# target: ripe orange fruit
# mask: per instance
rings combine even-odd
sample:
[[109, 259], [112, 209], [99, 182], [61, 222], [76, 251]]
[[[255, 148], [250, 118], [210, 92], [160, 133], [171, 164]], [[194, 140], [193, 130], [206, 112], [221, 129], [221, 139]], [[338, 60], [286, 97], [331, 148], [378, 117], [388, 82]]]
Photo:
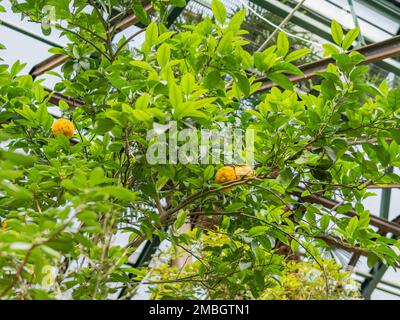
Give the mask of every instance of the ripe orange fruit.
[[242, 165], [235, 165], [235, 169], [236, 179], [240, 179], [244, 177], [245, 178], [249, 178], [254, 176], [254, 172], [250, 165], [244, 164], [240, 164]]
[[[253, 170], [250, 165], [244, 164], [241, 165], [237, 165], [227, 166], [222, 167], [216, 172], [215, 179], [216, 183], [222, 184], [222, 183], [241, 179], [242, 178], [247, 178], [255, 176]], [[225, 190], [229, 190], [233, 188], [228, 188]]]
[[56, 120], [53, 124], [51, 129], [54, 136], [63, 135], [64, 135], [69, 139], [71, 139], [74, 134], [75, 128], [73, 123], [69, 120], [61, 118], [61, 119]]
[[235, 170], [233, 166], [223, 166], [225, 167], [221, 167], [216, 173], [215, 177], [215, 181], [220, 184], [226, 182], [236, 180], [236, 175]]

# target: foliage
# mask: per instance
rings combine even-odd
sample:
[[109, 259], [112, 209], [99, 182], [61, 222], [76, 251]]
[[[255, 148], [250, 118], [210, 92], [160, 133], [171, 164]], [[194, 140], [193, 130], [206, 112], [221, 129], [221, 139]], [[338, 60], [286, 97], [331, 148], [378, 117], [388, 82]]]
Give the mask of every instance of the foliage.
[[[400, 176], [384, 171], [390, 166], [399, 167], [399, 89], [389, 90], [384, 81], [377, 88], [364, 82], [362, 76], [368, 68], [360, 64], [365, 58], [357, 52], [344, 52], [356, 30], [345, 36], [335, 24], [335, 45], [325, 45], [325, 50], [336, 62], [318, 75], [323, 79], [313, 92], [298, 93], [286, 75], [302, 73], [294, 64], [305, 51], [289, 52], [289, 39], [281, 32], [278, 43], [252, 55], [242, 48], [248, 43], [241, 37], [248, 32], [240, 28], [246, 11], [239, 11], [227, 22], [225, 9], [214, 0], [214, 20], [208, 18], [179, 32], [169, 31], [164, 25], [168, 5], [182, 5], [182, 0], [152, 1], [157, 13], [152, 23], [138, 1], [28, 0], [13, 1], [13, 11], [41, 24], [48, 5], [53, 7], [55, 16], [49, 28], [61, 29], [71, 42], [64, 49], [54, 48], [50, 52], [69, 56], [60, 73], [48, 72], [60, 78], [53, 90], [82, 101], [82, 107], [60, 101], [58, 106], [63, 118], [72, 120], [77, 131], [72, 141], [63, 135], [52, 137], [51, 128], [55, 116], [49, 113], [50, 96], [39, 80], [20, 73], [25, 65], [17, 61], [12, 66], [0, 65], [0, 137], [4, 147], [0, 154], [0, 215], [3, 227], [0, 231], [0, 297], [6, 299], [49, 299], [53, 298], [102, 299], [113, 297], [119, 285], [127, 285], [132, 295], [137, 287], [130, 279], [131, 273], [142, 279], [150, 268], [133, 268], [127, 264], [129, 256], [147, 239], [170, 240], [173, 246], [189, 248], [198, 245], [205, 228], [195, 223], [193, 232], [177, 232], [185, 222], [199, 217], [220, 216], [219, 231], [229, 235], [228, 243], [212, 245], [206, 252], [213, 252], [203, 262], [199, 280], [227, 281], [223, 296], [236, 297], [244, 286], [257, 298], [269, 287], [266, 280], [280, 274], [285, 262], [283, 256], [275, 253], [276, 239], [294, 251], [304, 250], [304, 256], [324, 269], [322, 257], [333, 241], [352, 251], [365, 253], [371, 266], [380, 261], [394, 268], [399, 261], [400, 242], [381, 235], [369, 226], [370, 215], [361, 202], [371, 194], [365, 187], [370, 184], [400, 183]], [[159, 124], [166, 124], [171, 120], [178, 121], [178, 129], [189, 128], [219, 129], [224, 124], [235, 124], [239, 129], [255, 129], [255, 176], [219, 185], [211, 177], [223, 165], [181, 164], [148, 164], [145, 151], [158, 139], [146, 140], [147, 131]], [[135, 35], [115, 41], [116, 29], [112, 26], [131, 10], [147, 25], [144, 44], [132, 52], [125, 47]], [[261, 73], [279, 86], [262, 96], [260, 104], [250, 105], [245, 102], [256, 93], [261, 84], [250, 71]], [[332, 210], [304, 201], [298, 193], [341, 199], [340, 206]], [[267, 258], [271, 259], [276, 267], [255, 268]], [[356, 213], [352, 218], [345, 215], [353, 206]], [[121, 235], [128, 237], [128, 243], [121, 244]], [[117, 16], [112, 9], [122, 10]], [[237, 274], [232, 283], [230, 274]], [[218, 235], [212, 228], [208, 233]]]
[[[257, 252], [259, 260], [257, 265], [252, 265], [251, 260], [240, 262], [239, 269], [232, 268], [232, 272], [222, 277], [213, 272], [203, 277], [202, 273], [204, 268], [202, 261], [207, 261], [216, 255], [221, 255], [225, 261], [235, 264], [235, 259], [229, 255], [230, 247], [235, 246], [243, 257], [249, 255], [251, 248], [248, 244], [233, 241], [225, 234], [204, 234], [201, 239], [201, 245], [196, 247], [191, 254], [196, 257], [192, 262], [189, 258], [181, 269], [167, 263], [181, 255], [185, 255], [184, 251], [171, 249], [167, 252], [161, 252], [157, 257], [157, 261], [163, 261], [153, 267], [145, 280], [147, 284], [151, 284], [150, 289], [152, 299], [204, 299], [210, 298], [227, 299], [236, 299], [293, 300], [327, 299], [326, 280], [328, 284], [328, 299], [360, 299], [360, 285], [350, 276], [350, 272], [341, 271], [341, 266], [331, 259], [321, 259], [322, 268], [313, 261], [292, 261], [282, 262], [283, 256], [279, 256], [268, 250], [264, 250]], [[263, 278], [262, 274], [268, 274], [268, 278]], [[255, 281], [250, 280], [254, 274]], [[174, 277], [181, 281], [173, 281]]]
[[[303, 300], [316, 299], [318, 300], [326, 298], [326, 280], [320, 268], [317, 264], [309, 262], [295, 262], [291, 261], [284, 266], [286, 267], [282, 276], [280, 285], [276, 284], [272, 287], [267, 289], [260, 298], [268, 300]], [[334, 260], [327, 259], [322, 261], [324, 268], [324, 272], [328, 279], [330, 293], [329, 294], [330, 299], [339, 300], [360, 299], [360, 284], [350, 276], [350, 273], [340, 270], [341, 266], [335, 263]]]

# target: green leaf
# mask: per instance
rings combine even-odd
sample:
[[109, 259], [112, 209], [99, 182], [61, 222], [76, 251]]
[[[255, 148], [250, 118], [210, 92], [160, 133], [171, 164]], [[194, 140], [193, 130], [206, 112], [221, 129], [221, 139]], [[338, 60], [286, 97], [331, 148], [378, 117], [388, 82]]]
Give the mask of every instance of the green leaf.
[[36, 113], [37, 119], [40, 125], [47, 130], [49, 130], [50, 129], [53, 122], [53, 117], [48, 113], [47, 108], [45, 105], [40, 105]]
[[340, 52], [338, 48], [334, 45], [327, 43], [322, 45], [324, 49], [324, 56], [329, 56], [333, 54], [339, 54]]
[[358, 217], [355, 216], [351, 218], [346, 228], [346, 232], [350, 235], [352, 235], [357, 228], [358, 224]]
[[159, 191], [161, 190], [170, 179], [168, 176], [163, 176], [159, 178], [156, 183], [156, 190]]
[[334, 98], [336, 94], [337, 91], [335, 85], [331, 80], [326, 79], [322, 81], [321, 86], [321, 93], [329, 100]]
[[176, 7], [184, 7], [186, 4], [186, 0], [171, 0], [171, 5], [172, 5]]
[[332, 20], [331, 27], [332, 38], [336, 44], [340, 45], [342, 44], [343, 36], [343, 30], [340, 24], [334, 20]]
[[101, 192], [113, 197], [114, 197], [119, 200], [125, 202], [132, 202], [136, 200], [137, 198], [137, 193], [122, 187], [118, 186], [108, 186], [100, 188]]
[[281, 62], [277, 64], [271, 69], [271, 71], [276, 72], [282, 72], [287, 74], [291, 74], [303, 76], [303, 72], [296, 66], [287, 62]]
[[277, 49], [276, 54], [281, 57], [285, 57], [289, 49], [289, 41], [285, 33], [284, 32], [280, 32], [278, 35], [277, 40]]
[[293, 179], [293, 174], [290, 168], [286, 168], [282, 170], [281, 171], [276, 181], [280, 184], [285, 188], [287, 188], [291, 183]]
[[131, 63], [130, 64], [134, 66], [138, 67], [142, 69], [144, 69], [148, 71], [153, 71], [151, 72], [155, 71], [154, 68], [151, 67], [147, 62], [138, 60], [133, 60], [129, 62]]
[[211, 165], [210, 165], [204, 170], [203, 175], [204, 181], [208, 181], [210, 179], [214, 176], [214, 167]]
[[181, 80], [181, 84], [184, 94], [188, 96], [189, 95], [192, 93], [196, 86], [196, 80], [194, 76], [190, 73], [186, 73], [182, 78]]
[[149, 24], [151, 20], [150, 19], [148, 14], [144, 9], [142, 5], [137, 3], [133, 3], [132, 8], [134, 12], [135, 15], [142, 24], [147, 25]]
[[388, 104], [392, 111], [395, 111], [399, 109], [400, 107], [400, 89], [396, 88], [389, 92], [388, 97], [387, 95]]
[[248, 96], [250, 93], [250, 85], [249, 81], [247, 77], [241, 74], [236, 74], [236, 82], [241, 92], [246, 96]]
[[295, 254], [299, 248], [299, 243], [297, 239], [292, 239], [291, 242], [291, 249]]
[[182, 98], [181, 91], [179, 87], [179, 86], [174, 83], [170, 83], [172, 84], [169, 84], [169, 99], [171, 103], [171, 104], [174, 108], [178, 108], [182, 103]]
[[288, 54], [285, 59], [286, 62], [291, 62], [297, 60], [311, 52], [311, 49], [305, 48], [301, 49], [298, 50], [294, 51], [293, 51]]
[[226, 20], [227, 14], [226, 10], [223, 4], [218, 0], [212, 0], [211, 7], [213, 13], [215, 17], [220, 24], [224, 24]]
[[246, 11], [245, 9], [241, 9], [232, 17], [231, 17], [229, 21], [229, 25], [228, 29], [231, 30], [238, 30], [243, 22], [246, 16]]
[[400, 129], [391, 128], [390, 131], [392, 138], [397, 142], [395, 143], [400, 144]]
[[244, 207], [245, 203], [241, 202], [234, 202], [232, 203], [225, 208], [227, 212], [234, 212], [238, 211]]
[[367, 262], [369, 268], [371, 268], [376, 265], [376, 264], [379, 260], [379, 259], [374, 253], [370, 252], [368, 255]]
[[158, 39], [158, 28], [156, 23], [154, 22], [153, 22], [149, 24], [146, 30], [145, 39], [146, 39], [146, 43], [151, 47], [155, 44]]
[[1, 150], [0, 151], [0, 159], [8, 160], [17, 165], [20, 165], [26, 167], [30, 167], [34, 165], [37, 161], [38, 160], [35, 156], [31, 155], [25, 155], [18, 153], [9, 151]]
[[330, 216], [327, 214], [325, 214], [325, 216], [324, 214], [320, 220], [320, 228], [323, 232], [324, 231], [328, 228], [330, 221]]
[[148, 124], [152, 123], [152, 120], [150, 116], [146, 111], [139, 109], [132, 109], [131, 112], [134, 117], [139, 121], [145, 122]]
[[349, 49], [357, 37], [360, 31], [359, 27], [352, 29], [348, 32], [343, 40], [341, 47], [345, 50]]
[[177, 216], [177, 218], [174, 224], [175, 231], [181, 228], [184, 224], [186, 220], [187, 216], [187, 215], [186, 211], [182, 210], [180, 210]]
[[278, 73], [271, 73], [267, 75], [267, 79], [268, 78], [272, 81], [280, 86], [284, 89], [288, 90], [292, 90], [293, 88], [293, 86], [291, 82], [288, 77], [282, 74]]
[[169, 62], [171, 49], [170, 50], [170, 46], [166, 43], [164, 43], [158, 48], [157, 53], [157, 61], [160, 66], [163, 67]]
[[178, 119], [183, 110], [183, 103], [182, 92], [181, 87], [172, 82], [169, 86], [169, 99], [171, 104], [174, 109], [174, 114]]
[[148, 93], [144, 93], [136, 100], [135, 104], [135, 108], [143, 110], [148, 108], [151, 97]]
[[265, 234], [265, 232], [270, 228], [267, 226], [254, 226], [256, 227], [252, 227], [248, 232], [248, 234], [250, 237], [254, 237], [259, 236]]

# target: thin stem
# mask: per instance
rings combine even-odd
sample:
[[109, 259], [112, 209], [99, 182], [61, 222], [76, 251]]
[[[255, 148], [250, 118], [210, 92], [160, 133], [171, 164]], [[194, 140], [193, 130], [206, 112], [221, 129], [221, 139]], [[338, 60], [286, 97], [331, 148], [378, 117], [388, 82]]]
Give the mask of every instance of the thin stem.
[[293, 16], [296, 12], [303, 4], [306, 1], [304, 0], [303, 0], [299, 2], [293, 9], [278, 26], [280, 28], [276, 28], [267, 39], [257, 50], [257, 52], [263, 51], [267, 46], [269, 43], [276, 35], [286, 24]]

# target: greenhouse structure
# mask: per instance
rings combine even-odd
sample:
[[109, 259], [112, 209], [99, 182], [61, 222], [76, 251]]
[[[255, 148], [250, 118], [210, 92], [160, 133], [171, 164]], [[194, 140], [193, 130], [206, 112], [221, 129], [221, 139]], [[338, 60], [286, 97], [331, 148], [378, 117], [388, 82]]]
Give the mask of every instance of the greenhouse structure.
[[0, 300], [377, 300], [400, 300], [400, 107], [400, 0], [19, 0], [0, 0]]

